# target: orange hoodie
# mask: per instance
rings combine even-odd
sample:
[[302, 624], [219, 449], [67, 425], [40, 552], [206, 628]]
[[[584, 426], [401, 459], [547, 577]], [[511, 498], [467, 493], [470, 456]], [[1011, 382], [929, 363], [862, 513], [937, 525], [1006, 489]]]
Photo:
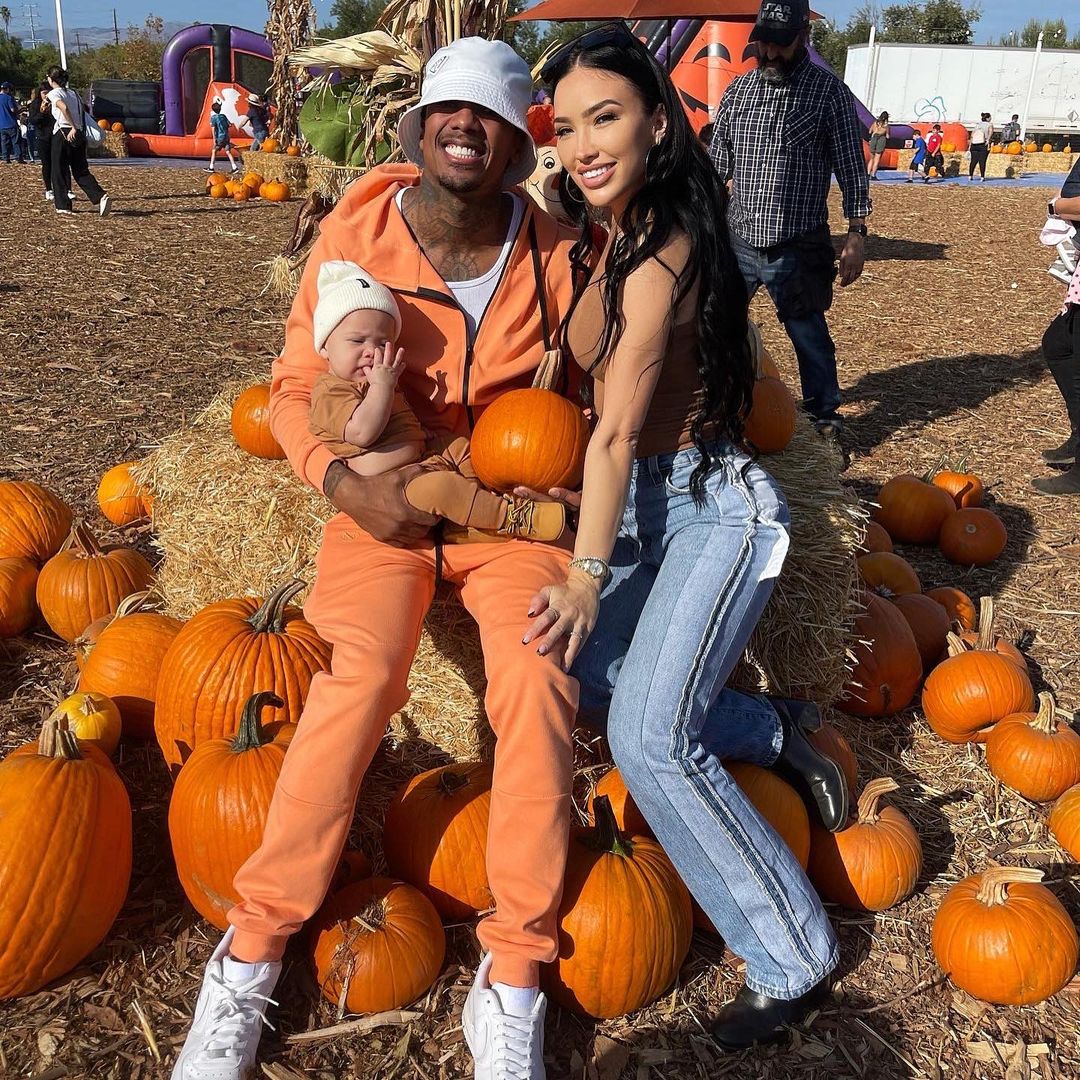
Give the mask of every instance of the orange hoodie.
[[400, 384], [422, 424], [434, 433], [468, 434], [483, 408], [507, 390], [529, 385], [545, 349], [529, 233], [529, 221], [534, 221], [552, 341], [573, 297], [569, 252], [577, 236], [517, 191], [527, 206], [504, 273], [478, 327], [472, 348], [468, 346], [465, 316], [442, 279], [424, 255], [394, 201], [398, 190], [419, 183], [419, 171], [411, 165], [378, 166], [352, 185], [333, 212], [324, 219], [287, 321], [284, 348], [272, 368], [270, 419], [272, 429], [297, 474], [321, 492], [326, 470], [336, 457], [309, 430], [310, 393], [317, 376], [328, 372], [328, 362], [314, 349], [312, 328], [319, 266], [326, 260], [352, 260], [393, 291], [402, 313], [402, 331], [397, 344], [405, 350], [406, 368]]

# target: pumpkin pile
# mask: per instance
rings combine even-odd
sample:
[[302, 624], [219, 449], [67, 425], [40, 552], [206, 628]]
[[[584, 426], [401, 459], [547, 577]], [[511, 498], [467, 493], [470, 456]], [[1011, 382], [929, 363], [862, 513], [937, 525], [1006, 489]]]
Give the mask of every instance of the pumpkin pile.
[[291, 192], [287, 184], [281, 181], [267, 180], [259, 173], [251, 171], [238, 180], [224, 174], [214, 172], [205, 179], [205, 189], [208, 196], [214, 199], [229, 199], [239, 202], [244, 202], [254, 198], [260, 198], [269, 202], [285, 202], [291, 198]]

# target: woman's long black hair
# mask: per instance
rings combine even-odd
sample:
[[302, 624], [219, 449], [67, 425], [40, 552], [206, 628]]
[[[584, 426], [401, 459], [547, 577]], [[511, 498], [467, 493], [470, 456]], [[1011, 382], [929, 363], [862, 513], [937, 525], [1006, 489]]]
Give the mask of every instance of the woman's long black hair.
[[[626, 325], [619, 303], [620, 290], [629, 274], [661, 251], [677, 228], [687, 235], [690, 245], [689, 261], [676, 283], [675, 308], [697, 283], [698, 368], [703, 388], [702, 408], [692, 422], [691, 437], [702, 458], [691, 477], [691, 493], [699, 504], [704, 500], [704, 482], [713, 465], [707, 440], [720, 439], [739, 445], [743, 440], [745, 419], [752, 402], [755, 368], [748, 340], [748, 293], [735, 258], [726, 222], [728, 193], [704, 147], [695, 136], [672, 81], [646, 48], [635, 41], [573, 49], [546, 74], [552, 93], [561, 79], [578, 66], [609, 72], [623, 77], [635, 87], [649, 115], [661, 104], [667, 116], [666, 132], [648, 155], [645, 182], [629, 202], [620, 222], [621, 235], [609, 252], [603, 294], [605, 323], [597, 357], [608, 357]], [[577, 279], [573, 303], [560, 331], [562, 349], [571, 355], [566, 333], [570, 318], [587, 285], [595, 250], [588, 206], [564, 170], [560, 180], [560, 198], [565, 211], [582, 232], [570, 255]]]

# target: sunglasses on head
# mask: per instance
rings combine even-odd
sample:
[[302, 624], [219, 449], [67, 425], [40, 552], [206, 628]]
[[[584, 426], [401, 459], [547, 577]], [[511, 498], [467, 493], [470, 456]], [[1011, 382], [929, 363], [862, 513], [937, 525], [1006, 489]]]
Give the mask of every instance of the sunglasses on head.
[[607, 23], [587, 31], [561, 46], [544, 64], [540, 71], [540, 79], [542, 83], [549, 84], [552, 75], [566, 60], [573, 52], [604, 46], [616, 45], [641, 46], [641, 42], [633, 35], [624, 22], [616, 21]]

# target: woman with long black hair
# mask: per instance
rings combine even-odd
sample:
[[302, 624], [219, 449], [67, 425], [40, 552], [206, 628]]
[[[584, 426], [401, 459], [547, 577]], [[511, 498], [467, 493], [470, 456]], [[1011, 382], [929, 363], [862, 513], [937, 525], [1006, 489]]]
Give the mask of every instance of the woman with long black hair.
[[[565, 648], [563, 664], [579, 678], [584, 719], [607, 719], [608, 744], [630, 792], [691, 890], [732, 950], [746, 961], [747, 988], [714, 1019], [713, 1035], [727, 1049], [775, 1039], [808, 1009], [837, 960], [836, 940], [816, 894], [792, 854], [741, 791], [721, 762], [732, 757], [777, 767], [808, 789], [825, 824], [838, 829], [846, 816], [847, 791], [838, 769], [815, 752], [787, 713], [781, 718], [764, 700], [724, 689], [764, 607], [789, 547], [788, 514], [783, 495], [771, 477], [741, 447], [755, 374], [748, 338], [747, 294], [726, 229], [726, 189], [693, 133], [670, 78], [620, 22], [587, 33], [554, 56], [542, 75], [553, 90], [557, 148], [564, 167], [562, 201], [582, 230], [572, 257], [579, 275], [573, 306], [562, 327], [562, 348], [591, 376], [597, 423], [588, 447], [576, 545], [566, 578], [535, 596], [526, 644], [537, 642], [541, 652]], [[609, 217], [610, 238], [593, 268], [590, 214], [599, 210]]]
[[78, 94], [68, 87], [68, 72], [59, 66], [52, 66], [46, 76], [50, 87], [47, 99], [51, 105], [54, 127], [51, 143], [52, 169], [51, 181], [56, 211], [61, 214], [71, 214], [70, 180], [74, 179], [102, 217], [111, 209], [111, 200], [91, 172], [87, 160], [84, 128], [86, 121], [85, 109]]

